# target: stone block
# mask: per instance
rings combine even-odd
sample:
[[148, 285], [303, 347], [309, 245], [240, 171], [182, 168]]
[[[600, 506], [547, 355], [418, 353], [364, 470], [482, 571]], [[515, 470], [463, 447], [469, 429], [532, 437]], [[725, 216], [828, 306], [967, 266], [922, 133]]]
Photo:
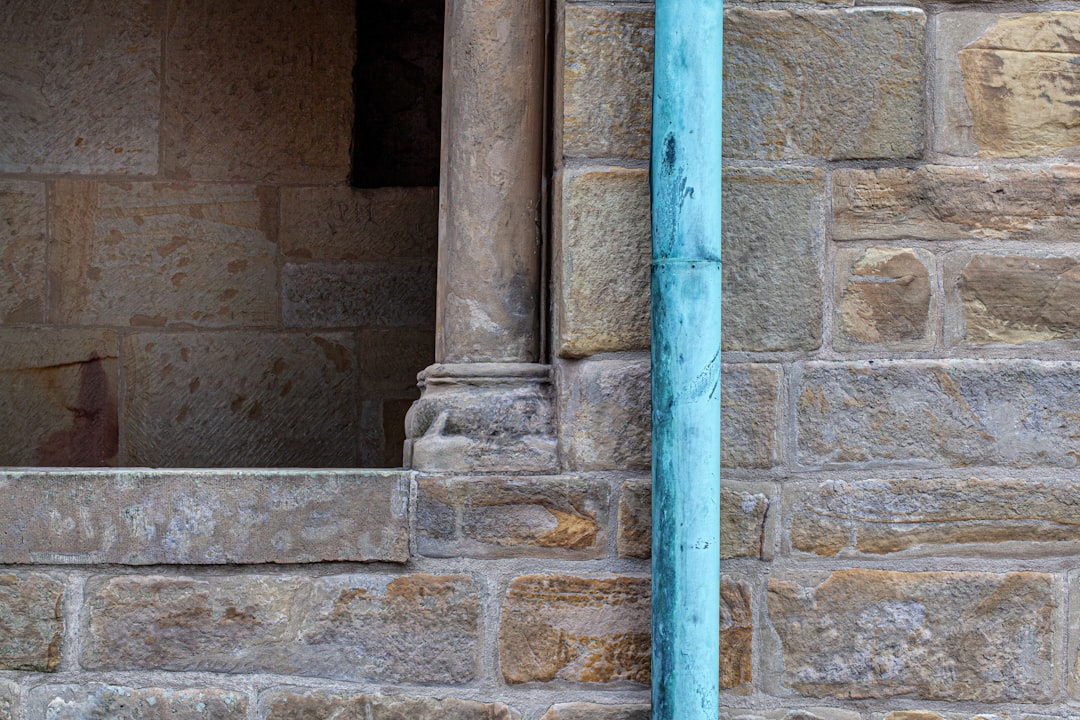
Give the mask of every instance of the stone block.
[[721, 419], [723, 439], [721, 443], [721, 466], [729, 468], [768, 468], [777, 464], [778, 444], [777, 436], [778, 406], [781, 378], [780, 366], [760, 364], [723, 364], [722, 369], [721, 396]]
[[997, 465], [1012, 467], [1044, 466], [1069, 468], [1078, 466], [1080, 421], [1075, 412], [1076, 398], [1080, 390], [1080, 364], [1065, 362], [1013, 361], [917, 360], [840, 363], [811, 362], [805, 365], [797, 402], [797, 461], [804, 466], [921, 461], [954, 467]]
[[152, 0], [80, 0], [53, 5], [30, 0], [9, 0], [0, 12], [0, 47], [4, 48], [4, 70], [0, 85], [0, 172], [46, 174], [69, 173], [141, 175], [157, 173], [161, 50], [165, 6]]
[[605, 683], [624, 681], [647, 685], [650, 680], [650, 580], [646, 578], [620, 576], [597, 578], [562, 575], [528, 575], [511, 580], [502, 606], [498, 638], [500, 665], [504, 680], [509, 683], [564, 681], [584, 683]]
[[763, 10], [740, 8], [725, 12], [724, 53], [724, 154], [736, 158], [772, 160], [820, 157], [834, 160], [919, 157], [923, 149], [923, 81], [925, 16], [921, 10], [909, 8], [873, 8], [806, 10]]
[[933, 127], [933, 151], [958, 156], [971, 156], [977, 154], [978, 149], [973, 136], [974, 119], [965, 89], [965, 79], [960, 67], [959, 52], [978, 39], [998, 18], [998, 14], [965, 8], [963, 12], [945, 12], [933, 15], [930, 20], [932, 31], [936, 38], [933, 61], [928, 70], [928, 78], [934, 82]]
[[874, 247], [863, 250], [843, 248], [837, 253], [836, 288], [837, 326], [836, 345], [843, 350], [883, 346], [906, 350], [928, 350], [934, 347], [934, 335], [930, 323], [932, 288], [931, 268], [935, 267], [933, 256], [925, 250], [891, 247]]
[[258, 471], [242, 470], [200, 471], [122, 470], [96, 473], [0, 471], [0, 526], [8, 529], [0, 550], [0, 564], [161, 564], [294, 563], [332, 561], [407, 561], [409, 556], [408, 505], [409, 483], [406, 475], [371, 471]]
[[322, 261], [374, 261], [406, 258], [431, 260], [437, 256], [438, 225], [438, 188], [416, 187], [396, 187], [360, 190], [347, 187], [283, 187], [281, 191], [281, 235], [282, 253], [286, 258]]
[[947, 339], [950, 345], [1003, 343], [1014, 344], [1060, 341], [1077, 341], [1080, 337], [1080, 311], [1076, 306], [1080, 301], [1080, 254], [1051, 253], [1035, 251], [1021, 255], [988, 254], [963, 252], [953, 253], [946, 258], [947, 304], [946, 325]]
[[576, 702], [554, 705], [544, 715], [540, 720], [649, 720], [650, 705], [606, 705]]
[[576, 477], [486, 477], [427, 477], [419, 479], [417, 499], [417, 549], [420, 554], [435, 557], [554, 557], [578, 559], [604, 557], [607, 552], [607, 532], [610, 500], [608, 484]]
[[[768, 543], [766, 521], [771, 502], [770, 497], [754, 486], [725, 478], [721, 486], [720, 515], [721, 560], [743, 557], [770, 559], [771, 547]], [[648, 479], [626, 480], [622, 485], [618, 510], [618, 552], [621, 557], [650, 558], [651, 554], [651, 483]]]
[[0, 720], [18, 720], [22, 717], [20, 714], [20, 698], [21, 692], [18, 684], [10, 680], [4, 679], [0, 679]]
[[283, 315], [286, 326], [311, 328], [433, 326], [435, 321], [436, 265], [433, 261], [404, 260], [348, 264], [332, 263], [286, 264], [283, 271]]
[[1073, 522], [1072, 504], [1080, 501], [1080, 487], [1071, 480], [1045, 480], [962, 478], [834, 480], [799, 486], [790, 490], [788, 539], [793, 550], [824, 556], [855, 552], [882, 555], [910, 551], [919, 554], [974, 552], [984, 556], [1060, 553], [1073, 554], [1080, 542], [1080, 529]]
[[1015, 165], [988, 168], [933, 165], [923, 165], [916, 168], [840, 169], [833, 172], [833, 237], [837, 240], [1032, 240], [1054, 242], [1073, 242], [1080, 228], [1080, 169], [1063, 165]]
[[776, 709], [720, 708], [719, 716], [720, 720], [862, 720], [862, 716], [857, 711], [837, 708], [809, 706], [811, 707], [784, 708]]
[[[966, 100], [970, 116], [970, 137], [964, 127], [953, 132], [959, 138], [948, 148], [985, 157], [1012, 157], [1076, 155], [1080, 149], [1080, 130], [1076, 126], [1074, 115], [1076, 62], [1080, 62], [1080, 50], [1073, 41], [1080, 30], [1080, 11], [1049, 11], [972, 17], [950, 28], [958, 13], [940, 15], [938, 27], [953, 39], [938, 52], [955, 52], [955, 60], [946, 58], [954, 71], [941, 80], [953, 86], [945, 91], [942, 102], [956, 105]], [[962, 110], [953, 110], [952, 117], [967, 120]], [[962, 84], [963, 96], [956, 84]]]
[[560, 340], [559, 354], [563, 357], [582, 357], [602, 352], [648, 350], [650, 342], [650, 264], [651, 260], [650, 203], [647, 170], [611, 168], [604, 170], [563, 176], [561, 260], [555, 261], [560, 273], [557, 306]]
[[45, 185], [38, 183], [3, 179], [0, 183], [0, 321], [6, 324], [43, 322], [46, 293], [46, 222]]
[[557, 385], [561, 394], [559, 415], [561, 440], [560, 447], [564, 457], [564, 466], [576, 470], [647, 470], [651, 465], [651, 409], [649, 359], [645, 357], [636, 359], [619, 359], [591, 360], [561, 365], [563, 377]]
[[[898, 710], [885, 713], [875, 713], [871, 716], [872, 720], [1007, 720], [1011, 715], [1004, 713], [974, 712], [951, 712], [934, 710], [912, 709]], [[1015, 717], [1019, 720], [1050, 720], [1055, 717], [1059, 718], [1064, 716], [1018, 713]], [[1063, 717], [1073, 718], [1071, 714]]]
[[341, 694], [328, 691], [304, 691], [298, 690], [274, 690], [263, 694], [260, 698], [259, 720], [309, 720], [313, 718], [333, 718], [337, 720], [438, 720], [520, 720], [521, 716], [517, 711], [501, 703], [488, 703], [452, 698], [437, 699], [428, 697], [394, 696], [371, 694]]
[[3, 620], [3, 632], [0, 636], [0, 669], [45, 672], [57, 671], [62, 655], [64, 628], [63, 604], [66, 593], [64, 583], [46, 574], [31, 572], [9, 572], [0, 574], [0, 616]]
[[95, 720], [108, 717], [113, 720], [246, 720], [248, 705], [247, 693], [214, 688], [180, 689], [153, 687], [128, 687], [95, 683], [88, 683], [81, 685], [46, 685], [33, 688], [29, 694], [27, 720]]
[[377, 682], [459, 684], [475, 679], [478, 664], [480, 602], [476, 585], [469, 576], [412, 574], [395, 576], [367, 574], [311, 578], [280, 575], [207, 576], [198, 579], [174, 576], [96, 576], [86, 582], [81, 666], [95, 670], [148, 669], [234, 673], [267, 673]]
[[356, 363], [353, 336], [345, 333], [303, 334], [231, 332], [208, 334], [178, 334], [138, 333], [124, 338], [125, 410], [128, 464], [161, 467], [345, 467], [353, 465]]
[[118, 338], [112, 331], [50, 328], [21, 329], [7, 328], [0, 331], [0, 422], [5, 431], [0, 436], [0, 464], [8, 466], [107, 466], [116, 464], [118, 457]]
[[909, 695], [923, 699], [988, 703], [1010, 701], [1049, 702], [1056, 693], [1054, 618], [1058, 591], [1051, 575], [1027, 572], [999, 574], [982, 572], [900, 572], [854, 569], [837, 571], [824, 578], [771, 578], [768, 591], [768, 613], [782, 651], [782, 683], [803, 696], [828, 696], [855, 699]]
[[652, 519], [651, 514], [651, 480], [646, 478], [623, 481], [620, 489], [618, 511], [617, 550], [620, 557], [627, 557], [647, 559], [651, 556]]
[[724, 174], [723, 233], [723, 349], [729, 350], [764, 351], [811, 350], [820, 347], [825, 247], [823, 218], [825, 190], [824, 177], [821, 170], [785, 167], [764, 169], [728, 169]]
[[402, 398], [415, 398], [419, 396], [417, 375], [434, 362], [435, 333], [432, 328], [403, 328], [369, 329], [358, 333], [358, 352], [360, 372], [360, 390], [364, 397], [388, 396]]
[[208, 185], [169, 183], [130, 183], [57, 180], [51, 202], [52, 245], [50, 249], [50, 321], [60, 324], [102, 324], [161, 327], [166, 326], [199, 327], [276, 325], [278, 312], [276, 226], [276, 202], [274, 192], [250, 186]]
[[308, 4], [295, 0], [270, 4], [249, 0], [225, 4], [182, 0], [170, 9], [167, 31], [168, 50], [163, 79], [165, 96], [161, 122], [163, 169], [170, 177], [213, 180], [238, 180], [271, 183], [344, 183], [349, 175], [351, 128], [353, 116], [352, 79], [355, 27], [354, 3], [349, 0], [326, 0], [313, 12]]
[[562, 127], [563, 155], [573, 157], [624, 157], [644, 159], [649, 157], [650, 143], [652, 68], [654, 36], [654, 17], [652, 8], [612, 5], [607, 7], [568, 4], [565, 9], [562, 106], [563, 110]]
[[747, 694], [751, 691], [750, 684], [753, 679], [753, 611], [751, 587], [748, 583], [722, 577], [720, 585], [720, 676], [719, 681], [721, 690], [733, 691], [737, 694]]

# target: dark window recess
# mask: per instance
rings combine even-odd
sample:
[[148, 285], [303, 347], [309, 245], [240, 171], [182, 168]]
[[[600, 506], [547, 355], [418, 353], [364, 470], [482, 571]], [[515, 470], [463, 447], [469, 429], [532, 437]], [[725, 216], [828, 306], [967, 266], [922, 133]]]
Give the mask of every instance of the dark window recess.
[[351, 185], [363, 188], [397, 186], [436, 186], [439, 180], [440, 113], [442, 73], [444, 0], [357, 0], [357, 59], [354, 75], [355, 120], [354, 128]]

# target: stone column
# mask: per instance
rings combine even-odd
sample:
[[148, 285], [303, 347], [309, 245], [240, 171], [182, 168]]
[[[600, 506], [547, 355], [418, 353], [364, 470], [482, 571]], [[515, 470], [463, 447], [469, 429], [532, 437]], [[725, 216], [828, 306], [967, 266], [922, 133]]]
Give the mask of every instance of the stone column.
[[436, 360], [442, 363], [500, 362], [538, 362], [539, 348], [540, 229], [545, 61], [545, 0], [448, 0], [445, 29]]
[[549, 367], [540, 362], [541, 193], [543, 173], [547, 0], [447, 0], [445, 27], [436, 356], [438, 363], [419, 375], [423, 394], [407, 418], [406, 464], [418, 469], [469, 472], [554, 471], [556, 463]]

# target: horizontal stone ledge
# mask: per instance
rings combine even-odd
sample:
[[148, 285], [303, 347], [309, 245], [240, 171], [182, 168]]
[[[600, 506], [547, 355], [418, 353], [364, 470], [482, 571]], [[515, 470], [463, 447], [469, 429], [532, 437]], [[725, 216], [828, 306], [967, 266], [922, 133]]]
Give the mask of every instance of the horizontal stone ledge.
[[59, 564], [113, 563], [126, 565], [300, 563], [330, 561], [370, 561], [407, 562], [409, 550], [408, 516], [409, 472], [359, 470], [122, 470], [0, 471], [0, 564], [54, 563]]
[[1080, 502], [1080, 481], [1064, 479], [1042, 480], [962, 478], [902, 478], [823, 482], [794, 488], [787, 513], [790, 518], [787, 536], [792, 549], [821, 556], [857, 553], [884, 555], [902, 552], [910, 554], [989, 554], [994, 556], [1024, 554], [1075, 554], [1080, 548], [1080, 526], [1074, 509]]

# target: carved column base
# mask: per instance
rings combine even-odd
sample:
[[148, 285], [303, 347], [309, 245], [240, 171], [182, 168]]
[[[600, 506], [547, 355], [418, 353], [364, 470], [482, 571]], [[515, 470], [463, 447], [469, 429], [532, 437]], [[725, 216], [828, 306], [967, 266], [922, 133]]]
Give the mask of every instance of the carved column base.
[[549, 365], [519, 363], [470, 363], [466, 364], [434, 364], [418, 375], [422, 396], [411, 408], [406, 418], [405, 466], [418, 470], [463, 473], [554, 473], [558, 471], [555, 413]]

